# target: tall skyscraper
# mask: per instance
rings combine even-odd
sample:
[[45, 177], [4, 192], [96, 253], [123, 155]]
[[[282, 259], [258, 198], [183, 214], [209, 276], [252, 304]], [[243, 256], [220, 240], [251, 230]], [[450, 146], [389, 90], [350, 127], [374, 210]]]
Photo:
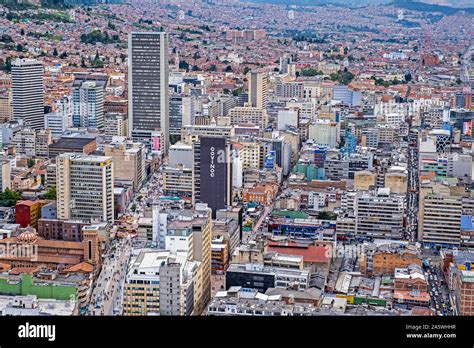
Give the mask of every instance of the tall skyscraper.
[[212, 210], [212, 216], [215, 218], [217, 210], [225, 208], [232, 203], [232, 165], [230, 144], [222, 137], [201, 137], [199, 141], [193, 144], [194, 152], [194, 169], [193, 173], [194, 187], [194, 199], [195, 203], [206, 203]]
[[95, 156], [67, 153], [57, 156], [57, 170], [56, 174], [57, 186], [57, 215], [59, 219], [67, 220], [72, 219], [105, 221], [110, 222], [114, 222], [114, 196], [113, 187], [114, 183], [112, 158], [103, 156]]
[[250, 106], [261, 109], [265, 109], [267, 104], [268, 80], [268, 75], [263, 73], [255, 72], [251, 72], [248, 74], [249, 88], [249, 102]]
[[29, 126], [34, 129], [42, 129], [44, 126], [44, 95], [43, 72], [43, 66], [41, 62], [31, 59], [17, 59], [12, 62], [12, 80], [13, 102], [13, 118], [16, 120], [23, 120], [24, 124]]
[[104, 92], [103, 87], [99, 85], [94, 81], [87, 81], [76, 87], [73, 92], [73, 125], [76, 127], [81, 127], [99, 129], [103, 129], [105, 124], [104, 117]]
[[169, 77], [168, 60], [168, 34], [161, 32], [131, 32], [128, 39], [129, 55], [128, 89], [129, 97], [129, 121], [130, 125], [129, 130], [130, 135], [136, 139], [150, 144], [151, 136], [151, 132], [156, 131], [161, 131], [161, 151], [166, 154], [169, 144], [169, 102], [168, 81]]

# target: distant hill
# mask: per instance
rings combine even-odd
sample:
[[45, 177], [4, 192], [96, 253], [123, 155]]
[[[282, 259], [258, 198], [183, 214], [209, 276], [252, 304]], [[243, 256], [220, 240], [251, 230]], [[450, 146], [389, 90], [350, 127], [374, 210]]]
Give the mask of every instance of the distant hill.
[[[474, 7], [466, 7], [460, 8], [423, 2], [411, 0], [395, 0], [391, 5], [402, 8], [415, 11], [426, 12], [440, 12], [446, 15], [451, 15], [460, 11], [464, 11], [471, 14], [474, 14]], [[455, 3], [455, 1], [448, 0], [450, 1], [442, 1], [448, 3], [452, 2]], [[433, 1], [431, 2], [442, 2], [440, 1]], [[425, 0], [423, 1], [429, 1]]]
[[245, 2], [262, 3], [267, 3], [279, 5], [315, 6], [323, 6], [332, 5], [348, 7], [363, 7], [373, 5], [390, 5], [401, 8], [415, 11], [428, 12], [441, 12], [447, 15], [451, 15], [461, 10], [474, 14], [473, 0], [241, 0]]
[[[44, 7], [60, 8], [84, 5], [94, 5], [102, 3], [122, 3], [126, 0], [64, 0], [41, 0], [41, 6]], [[10, 0], [1, 0], [0, 3], [4, 6], [11, 9], [19, 10], [34, 6], [36, 6], [28, 1]]]
[[370, 5], [383, 5], [388, 4], [393, 0], [241, 0], [244, 2], [262, 3], [266, 3], [278, 5], [285, 5], [308, 6], [322, 6], [333, 5], [347, 7], [362, 7]]
[[466, 8], [473, 7], [474, 5], [474, 1], [472, 0], [417, 0], [420, 2], [437, 5], [441, 5], [446, 6], [457, 8]]

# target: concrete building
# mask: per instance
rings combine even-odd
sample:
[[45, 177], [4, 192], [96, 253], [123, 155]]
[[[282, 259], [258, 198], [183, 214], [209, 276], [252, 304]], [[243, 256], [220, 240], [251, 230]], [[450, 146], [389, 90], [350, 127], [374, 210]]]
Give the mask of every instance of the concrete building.
[[389, 189], [391, 193], [398, 194], [403, 194], [407, 193], [408, 185], [408, 181], [407, 174], [402, 172], [389, 172], [385, 174], [385, 187]]
[[403, 237], [404, 207], [405, 209], [404, 197], [391, 194], [389, 189], [378, 189], [377, 193], [364, 193], [357, 196], [355, 202], [356, 232], [356, 236], [363, 239], [367, 238], [400, 239]]
[[[305, 316], [320, 315], [316, 304], [311, 303], [307, 303], [309, 298], [311, 302], [319, 302], [321, 295], [316, 289], [309, 289], [305, 292], [301, 291], [288, 291], [287, 298], [292, 300], [285, 300], [281, 293], [272, 294], [283, 289], [268, 288], [269, 294], [264, 294], [255, 289], [251, 291], [245, 287], [236, 286], [224, 291], [218, 291], [208, 308], [207, 315], [212, 316]], [[305, 299], [300, 301], [297, 299]]]
[[277, 130], [284, 130], [288, 127], [291, 127], [298, 128], [299, 124], [299, 109], [297, 108], [286, 108], [278, 111], [277, 120]]
[[74, 127], [81, 127], [95, 129], [103, 129], [105, 125], [104, 118], [104, 90], [102, 86], [97, 84], [95, 81], [86, 81], [74, 89], [73, 94], [73, 111], [72, 118]]
[[57, 112], [53, 112], [51, 113], [45, 114], [44, 119], [45, 119], [44, 124], [44, 128], [46, 129], [50, 129], [53, 137], [59, 137], [65, 132], [69, 125], [67, 116], [66, 116], [61, 113]]
[[148, 143], [152, 131], [160, 131], [162, 135], [161, 144], [161, 151], [167, 154], [169, 141], [169, 90], [168, 81], [169, 77], [168, 60], [168, 34], [161, 32], [130, 32], [128, 39], [128, 74], [129, 128], [130, 137], [141, 138]]
[[309, 139], [313, 140], [316, 144], [326, 145], [332, 148], [336, 148], [339, 141], [340, 133], [340, 124], [337, 122], [333, 122], [329, 120], [325, 119], [320, 119], [313, 123], [309, 125]]
[[194, 212], [184, 211], [180, 214], [178, 218], [168, 223], [166, 231], [165, 248], [173, 252], [184, 251], [189, 259], [201, 263], [197, 270], [199, 282], [195, 284], [194, 292], [195, 306], [194, 310], [197, 315], [201, 314], [210, 300], [211, 294], [211, 249], [212, 229], [211, 212], [206, 204], [197, 204]]
[[183, 198], [192, 198], [193, 194], [194, 181], [193, 180], [193, 172], [192, 168], [188, 168], [181, 166], [174, 167], [164, 167], [162, 171], [162, 185], [163, 193], [168, 196], [175, 196]]
[[16, 147], [17, 153], [22, 154], [28, 156], [44, 157], [44, 158], [48, 157], [49, 153], [49, 145], [52, 144], [52, 136], [51, 129], [36, 130], [32, 128], [23, 128], [16, 132], [13, 137], [12, 142]]
[[89, 154], [96, 150], [97, 146], [97, 142], [95, 137], [90, 137], [79, 135], [75, 135], [71, 136], [63, 136], [51, 143], [48, 147], [49, 158], [55, 160], [58, 155], [65, 153], [72, 153]]
[[198, 140], [200, 136], [216, 136], [220, 137], [231, 138], [235, 136], [235, 127], [228, 125], [218, 125], [216, 123], [208, 125], [198, 125], [184, 126], [182, 130], [181, 137], [183, 143], [190, 144]]
[[0, 123], [3, 123], [11, 121], [13, 116], [12, 99], [12, 95], [10, 91], [5, 91], [2, 93], [0, 93]]
[[466, 270], [461, 270], [456, 273], [454, 290], [454, 294], [456, 306], [457, 311], [459, 315], [466, 316], [474, 316], [474, 307], [473, 303], [474, 297], [474, 271]]
[[105, 114], [104, 118], [105, 120], [105, 141], [111, 141], [112, 137], [119, 136], [123, 137], [128, 135], [128, 121], [127, 114], [125, 113], [110, 112]]
[[232, 125], [246, 125], [251, 124], [259, 126], [261, 129], [265, 129], [268, 124], [268, 115], [265, 109], [260, 109], [262, 108], [243, 106], [245, 107], [236, 107], [230, 110], [229, 114]]
[[267, 105], [268, 83], [269, 85], [268, 76], [266, 73], [254, 72], [249, 72], [247, 76], [249, 83], [249, 105], [252, 107], [264, 110]]
[[63, 220], [76, 219], [106, 221], [112, 223], [114, 220], [114, 196], [113, 189], [114, 185], [113, 166], [112, 158], [103, 156], [94, 156], [66, 153], [58, 156], [57, 161], [57, 194], [58, 218]]
[[43, 70], [43, 66], [41, 62], [31, 59], [17, 59], [12, 62], [13, 117], [15, 121], [23, 120], [23, 124], [37, 130], [44, 128], [44, 93]]
[[276, 84], [275, 91], [275, 95], [280, 98], [299, 98], [297, 99], [303, 98], [304, 84], [301, 82], [280, 82]]
[[1, 187], [0, 188], [0, 192], [4, 192], [7, 188], [11, 190], [11, 165], [9, 160], [0, 160], [0, 164], [1, 168], [0, 173], [1, 177], [0, 178], [0, 183]]
[[124, 299], [124, 315], [129, 316], [164, 315], [189, 315], [193, 314], [195, 301], [194, 298], [194, 283], [197, 277], [196, 270], [198, 263], [192, 261], [188, 261], [186, 253], [182, 253], [174, 254], [169, 251], [163, 250], [144, 249], [140, 253], [132, 262], [125, 280]]
[[184, 125], [192, 125], [194, 120], [195, 110], [195, 96], [179, 95], [174, 95], [169, 98], [169, 127], [170, 135], [177, 137], [181, 137], [181, 131]]
[[421, 190], [420, 195], [420, 204], [419, 211], [420, 217], [419, 222], [419, 238], [425, 245], [438, 245], [451, 247], [454, 246], [459, 246], [461, 234], [461, 218], [463, 205], [461, 197], [449, 196], [445, 196], [440, 194], [430, 193], [427, 194]]
[[337, 85], [333, 87], [333, 95], [332, 99], [336, 101], [340, 101], [345, 104], [349, 106], [360, 106], [361, 102], [361, 92], [349, 90], [347, 86], [341, 85]]
[[248, 288], [252, 288], [264, 293], [268, 288], [287, 288], [294, 284], [298, 284], [300, 289], [305, 289], [309, 287], [309, 269], [297, 269], [278, 267], [269, 267], [262, 264], [254, 264], [250, 263], [244, 264], [233, 264], [228, 267], [226, 274], [226, 289], [236, 286], [240, 286]]
[[177, 167], [181, 165], [185, 168], [193, 168], [193, 149], [192, 145], [190, 145], [178, 142], [178, 143], [171, 145], [169, 151], [169, 159], [168, 164], [172, 167]]
[[354, 189], [359, 190], [367, 190], [374, 189], [376, 186], [376, 174], [368, 171], [357, 171], [354, 175]]
[[145, 146], [141, 143], [133, 142], [130, 140], [125, 140], [125, 138], [115, 137], [110, 144], [104, 146], [104, 152], [105, 156], [111, 157], [114, 165], [114, 169], [113, 173], [115, 181], [126, 180], [132, 180], [133, 182], [134, 189], [137, 190], [141, 187], [146, 175], [145, 170]]

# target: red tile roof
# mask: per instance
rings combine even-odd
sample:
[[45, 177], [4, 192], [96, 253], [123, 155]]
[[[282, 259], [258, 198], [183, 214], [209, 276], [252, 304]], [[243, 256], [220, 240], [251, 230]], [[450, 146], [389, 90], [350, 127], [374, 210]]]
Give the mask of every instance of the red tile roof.
[[268, 251], [275, 251], [283, 254], [303, 256], [304, 262], [315, 263], [325, 263], [329, 262], [331, 256], [331, 252], [328, 248], [320, 246], [309, 245], [301, 245], [294, 242], [285, 242], [285, 244], [270, 241], [268, 245]]

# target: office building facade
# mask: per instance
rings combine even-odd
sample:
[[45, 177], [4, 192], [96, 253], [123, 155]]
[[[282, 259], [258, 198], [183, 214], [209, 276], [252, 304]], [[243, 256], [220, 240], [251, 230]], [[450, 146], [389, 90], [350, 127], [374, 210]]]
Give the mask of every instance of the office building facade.
[[128, 78], [129, 108], [129, 132], [131, 136], [140, 137], [147, 136], [143, 133], [150, 133], [151, 138], [151, 131], [161, 131], [162, 136], [161, 143], [161, 151], [165, 153], [167, 152], [169, 141], [169, 102], [168, 81], [169, 77], [168, 60], [168, 34], [161, 32], [130, 32], [128, 39], [128, 47], [129, 51], [128, 60], [129, 65]]
[[42, 63], [32, 59], [17, 59], [12, 62], [12, 71], [13, 111], [13, 118], [18, 121], [22, 120], [23, 124], [35, 129], [42, 129], [44, 126], [44, 94], [43, 67]]
[[56, 165], [57, 169], [56, 179], [57, 185], [57, 213], [58, 219], [65, 220], [74, 219], [96, 221], [106, 221], [112, 223], [114, 220], [114, 196], [113, 189], [114, 183], [112, 158], [103, 156], [94, 156], [66, 153], [58, 156]]

